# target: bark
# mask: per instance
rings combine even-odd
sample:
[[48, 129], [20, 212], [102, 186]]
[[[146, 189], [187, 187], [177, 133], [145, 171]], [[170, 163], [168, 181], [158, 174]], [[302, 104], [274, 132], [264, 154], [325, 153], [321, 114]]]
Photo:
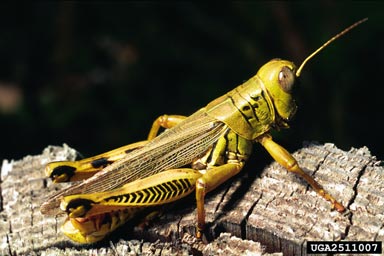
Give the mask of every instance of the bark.
[[0, 255], [205, 255], [258, 255], [272, 253], [287, 255], [306, 255], [306, 241], [319, 240], [361, 240], [384, 241], [384, 169], [366, 147], [343, 151], [331, 144], [318, 145], [311, 142], [293, 154], [306, 172], [312, 175], [329, 192], [349, 209], [348, 214], [341, 214], [330, 209], [330, 204], [320, 197], [302, 180], [274, 162], [264, 169], [259, 176], [251, 175], [252, 167], [246, 167], [243, 174], [229, 181], [207, 197], [205, 205], [207, 222], [206, 235], [203, 241], [198, 241], [194, 238], [196, 215], [193, 195], [174, 204], [162, 207], [163, 213], [144, 228], [135, 227], [134, 222], [124, 226], [102, 242], [94, 245], [82, 246], [71, 243], [59, 230], [64, 217], [49, 217], [41, 215], [39, 211], [40, 205], [49, 193], [67, 186], [66, 184], [53, 185], [44, 175], [44, 165], [49, 161], [69, 159], [73, 161], [77, 152], [65, 145], [61, 147], [48, 146], [41, 155], [29, 156], [17, 161], [4, 160], [1, 171], [1, 209], [0, 234], [1, 238]]

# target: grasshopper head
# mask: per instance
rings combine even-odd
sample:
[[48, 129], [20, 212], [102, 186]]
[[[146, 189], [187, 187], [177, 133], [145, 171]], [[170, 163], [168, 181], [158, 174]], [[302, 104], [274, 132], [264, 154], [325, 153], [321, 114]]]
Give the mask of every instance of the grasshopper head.
[[367, 20], [367, 17], [361, 20], [356, 22], [339, 33], [330, 39], [321, 46], [306, 58], [298, 68], [291, 62], [286, 60], [274, 59], [270, 61], [260, 68], [257, 75], [262, 81], [266, 90], [274, 104], [275, 109], [277, 112], [278, 116], [282, 118], [281, 125], [286, 126], [286, 121], [289, 121], [296, 111], [297, 106], [292, 98], [291, 93], [296, 78], [300, 76], [302, 70], [306, 63], [334, 41], [342, 36], [354, 28]]
[[298, 69], [296, 67], [292, 62], [278, 59], [273, 59], [259, 69], [257, 76], [261, 79], [266, 90], [272, 101], [276, 111], [281, 120], [280, 125], [287, 126], [287, 121], [289, 121], [295, 113], [297, 107], [295, 102], [292, 98], [291, 92], [296, 78], [300, 76], [302, 70], [306, 63], [322, 50], [334, 41], [362, 23], [369, 19], [365, 18], [356, 22], [339, 33], [330, 39], [312, 53], [303, 61]]
[[272, 101], [276, 111], [278, 115], [284, 123], [290, 120], [295, 113], [297, 108], [296, 104], [292, 97], [291, 93], [295, 82], [296, 76], [296, 66], [292, 62], [284, 60], [277, 59], [273, 59], [261, 67], [257, 73], [257, 75], [262, 81], [266, 90]]

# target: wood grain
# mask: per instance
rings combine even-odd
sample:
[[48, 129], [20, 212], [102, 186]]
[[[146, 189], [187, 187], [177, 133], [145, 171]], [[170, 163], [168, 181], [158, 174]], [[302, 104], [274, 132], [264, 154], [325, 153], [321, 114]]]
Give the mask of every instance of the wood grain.
[[320, 145], [309, 143], [293, 154], [300, 165], [350, 210], [346, 215], [330, 210], [330, 204], [317, 195], [304, 181], [284, 169], [274, 162], [266, 167], [259, 176], [249, 175], [253, 167], [248, 165], [242, 174], [228, 182], [207, 197], [206, 204], [207, 227], [205, 240], [198, 242], [193, 236], [195, 229], [195, 203], [192, 196], [174, 204], [162, 207], [164, 213], [154, 220], [145, 229], [136, 227], [131, 223], [119, 229], [104, 242], [88, 246], [81, 246], [71, 243], [59, 230], [64, 217], [47, 217], [40, 214], [39, 207], [48, 194], [68, 185], [53, 185], [44, 175], [44, 166], [47, 162], [55, 160], [74, 159], [77, 152], [67, 146], [59, 147], [49, 146], [39, 155], [26, 157], [16, 161], [3, 160], [1, 172], [1, 209], [0, 234], [1, 238], [0, 255], [182, 255], [258, 255], [272, 253], [287, 255], [306, 255], [306, 240], [367, 240], [384, 241], [384, 169], [366, 147], [344, 151], [331, 144]]

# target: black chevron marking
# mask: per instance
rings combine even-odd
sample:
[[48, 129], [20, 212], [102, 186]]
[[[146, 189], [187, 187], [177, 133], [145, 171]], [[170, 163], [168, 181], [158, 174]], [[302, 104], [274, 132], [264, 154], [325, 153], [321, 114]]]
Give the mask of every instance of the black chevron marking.
[[170, 198], [172, 190], [172, 186], [171, 182], [166, 182], [168, 183], [164, 183], [164, 186], [168, 187], [167, 188], [167, 192], [166, 192], [164, 200], [168, 200]]
[[173, 197], [177, 197], [193, 189], [194, 187], [189, 179], [185, 178], [185, 179], [174, 180], [159, 184], [158, 185], [141, 190], [123, 195], [113, 196], [103, 199], [106, 201], [112, 201], [116, 203], [139, 204], [152, 204], [168, 200]]
[[181, 182], [181, 180], [175, 180], [174, 184], [177, 188], [177, 191], [184, 190], [183, 186]]
[[135, 202], [138, 203], [142, 203], [143, 200], [145, 196], [143, 192], [141, 191], [137, 191], [136, 194], [138, 197], [137, 201]]
[[153, 187], [153, 188], [155, 192], [155, 196], [153, 200], [153, 202], [158, 202], [161, 196], [161, 190], [157, 187], [159, 186], [157, 186]]
[[166, 188], [165, 184], [159, 184], [158, 188], [160, 188], [162, 192], [159, 201], [163, 201], [166, 195], [167, 190], [167, 186]]
[[190, 189], [192, 187], [191, 184], [188, 179], [182, 179], [181, 181], [180, 179], [181, 186], [182, 184], [183, 189]]
[[130, 203], [135, 202], [135, 201], [137, 197], [138, 196], [134, 193], [130, 193], [129, 196], [130, 194], [130, 200], [129, 201]]
[[149, 190], [148, 191], [149, 195], [147, 201], [147, 203], [153, 203], [155, 198], [156, 198], [156, 192], [155, 187], [151, 187], [147, 189]]
[[170, 188], [169, 192], [170, 191], [177, 191], [177, 186], [175, 186], [175, 184], [177, 181], [178, 180], [174, 180], [167, 182], [167, 184]]
[[149, 189], [151, 188], [148, 188], [143, 190], [144, 195], [145, 195], [143, 199], [143, 203], [149, 203], [149, 199], [151, 198], [151, 193]]

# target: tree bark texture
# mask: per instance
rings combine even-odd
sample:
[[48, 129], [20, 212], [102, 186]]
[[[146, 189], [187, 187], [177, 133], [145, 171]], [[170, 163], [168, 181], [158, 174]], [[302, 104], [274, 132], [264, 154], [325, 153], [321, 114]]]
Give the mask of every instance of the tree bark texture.
[[344, 151], [331, 144], [320, 144], [308, 143], [293, 154], [300, 166], [346, 207], [349, 212], [342, 214], [331, 210], [330, 204], [314, 192], [307, 183], [274, 162], [258, 172], [259, 176], [249, 174], [254, 171], [252, 166], [246, 167], [242, 174], [227, 182], [206, 197], [205, 205], [207, 226], [203, 241], [198, 241], [194, 238], [196, 219], [194, 195], [162, 207], [160, 216], [155, 218], [145, 227], [138, 227], [133, 223], [128, 223], [101, 242], [96, 244], [84, 246], [73, 244], [60, 232], [60, 227], [66, 216], [51, 217], [41, 215], [39, 208], [41, 204], [50, 193], [66, 187], [68, 184], [53, 184], [45, 177], [44, 166], [47, 162], [58, 160], [74, 160], [77, 152], [66, 145], [62, 147], [48, 146], [41, 155], [27, 156], [20, 160], [3, 160], [1, 172], [1, 205], [0, 235], [1, 239], [0, 254], [5, 255], [223, 255], [306, 255], [306, 241], [325, 240], [384, 241], [384, 169], [366, 147]]

